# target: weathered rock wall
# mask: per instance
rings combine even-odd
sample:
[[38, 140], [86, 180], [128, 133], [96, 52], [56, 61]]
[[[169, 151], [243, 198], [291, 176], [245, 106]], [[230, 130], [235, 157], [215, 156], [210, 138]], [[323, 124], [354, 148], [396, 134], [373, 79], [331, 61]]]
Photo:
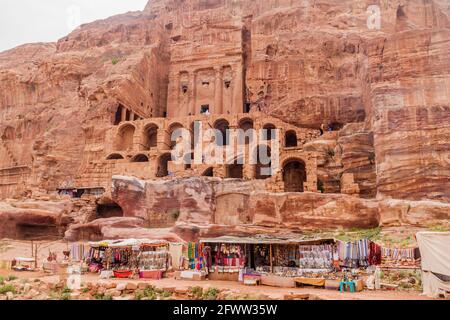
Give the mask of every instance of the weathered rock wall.
[[[122, 104], [143, 117], [162, 116], [167, 106], [167, 91], [171, 43], [194, 30], [242, 25], [244, 102], [291, 123], [318, 128], [323, 123], [353, 124], [339, 133], [336, 154], [343, 150], [335, 166], [328, 164], [317, 171], [324, 179], [328, 179], [328, 190], [337, 190], [340, 172], [352, 173], [363, 197], [449, 201], [450, 179], [449, 151], [450, 33], [450, 9], [446, 0], [375, 1], [325, 0], [320, 2], [280, 0], [237, 1], [233, 0], [193, 1], [158, 0], [149, 2], [144, 11], [120, 15], [85, 25], [56, 43], [25, 45], [0, 54], [0, 198], [45, 193], [63, 185], [69, 186], [90, 160], [102, 156], [106, 128], [113, 123], [118, 104]], [[367, 27], [368, 5], [379, 5], [381, 16], [381, 30], [372, 30]], [[207, 36], [199, 35], [188, 47], [196, 49], [205, 43]], [[83, 152], [89, 153], [85, 164], [81, 162]]]

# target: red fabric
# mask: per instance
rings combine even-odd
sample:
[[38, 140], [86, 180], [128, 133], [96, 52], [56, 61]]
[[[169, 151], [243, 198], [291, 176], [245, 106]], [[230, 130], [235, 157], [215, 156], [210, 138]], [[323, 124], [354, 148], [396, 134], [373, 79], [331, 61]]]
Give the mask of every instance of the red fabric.
[[377, 244], [373, 242], [370, 242], [369, 247], [369, 264], [372, 265], [380, 265], [381, 263], [381, 247]]

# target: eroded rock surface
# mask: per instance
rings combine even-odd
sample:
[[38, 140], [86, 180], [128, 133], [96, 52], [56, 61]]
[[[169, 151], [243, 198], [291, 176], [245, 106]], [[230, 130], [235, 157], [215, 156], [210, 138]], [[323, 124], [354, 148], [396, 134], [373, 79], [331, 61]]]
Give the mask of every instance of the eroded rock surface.
[[[47, 208], [26, 204], [1, 204], [1, 236], [15, 237], [47, 228], [53, 234], [61, 234], [69, 224], [73, 225], [71, 236], [79, 238], [126, 234], [132, 229], [147, 235], [146, 228], [172, 228], [186, 239], [201, 233], [208, 234], [257, 232], [251, 228], [277, 227], [295, 230], [319, 227], [370, 227], [378, 225], [418, 225], [448, 220], [448, 204], [450, 200], [450, 8], [445, 0], [384, 1], [377, 4], [381, 19], [381, 29], [368, 28], [370, 1], [334, 0], [314, 1], [236, 0], [193, 1], [153, 0], [140, 12], [132, 12], [87, 24], [54, 43], [28, 44], [0, 53], [0, 198], [30, 199], [56, 193], [57, 189], [74, 187], [78, 178], [95, 188], [110, 180], [107, 168], [91, 166], [95, 160], [104, 159], [106, 132], [123, 116], [132, 121], [155, 117], [164, 118], [179, 86], [196, 86], [193, 82], [185, 83], [183, 70], [176, 69], [180, 62], [193, 70], [224, 64], [232, 63], [239, 83], [231, 84], [233, 107], [261, 111], [293, 125], [321, 130], [324, 134], [305, 144], [304, 149], [315, 154], [318, 193], [290, 194], [268, 192], [263, 183], [247, 180], [244, 184], [218, 180], [194, 179], [152, 182], [127, 178], [117, 179], [106, 193], [115, 201], [98, 209], [99, 201], [71, 201], [71, 207], [62, 209], [52, 203]], [[197, 108], [197, 97], [188, 91], [179, 105]], [[173, 77], [173, 70], [181, 71], [180, 80]], [[218, 76], [228, 86], [227, 73]], [[205, 76], [215, 78], [216, 70]], [[208, 87], [209, 80], [199, 83]]]

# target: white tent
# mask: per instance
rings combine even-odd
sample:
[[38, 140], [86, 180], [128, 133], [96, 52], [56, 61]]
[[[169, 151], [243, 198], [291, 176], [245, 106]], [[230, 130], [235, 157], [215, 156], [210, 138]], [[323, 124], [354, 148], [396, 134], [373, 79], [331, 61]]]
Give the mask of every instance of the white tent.
[[450, 276], [450, 232], [418, 232], [416, 235], [421, 255], [422, 272], [423, 294], [435, 298], [439, 297], [440, 294], [446, 294], [446, 292], [450, 292], [450, 282], [446, 281]]

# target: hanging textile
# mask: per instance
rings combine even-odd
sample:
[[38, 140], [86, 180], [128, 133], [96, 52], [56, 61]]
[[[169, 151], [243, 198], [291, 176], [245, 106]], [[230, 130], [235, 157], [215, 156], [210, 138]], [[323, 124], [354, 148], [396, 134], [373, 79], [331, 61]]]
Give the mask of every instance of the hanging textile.
[[171, 261], [173, 269], [177, 270], [181, 268], [183, 263], [183, 245], [179, 243], [170, 243], [169, 246], [169, 252], [171, 257]]
[[373, 242], [370, 242], [369, 249], [369, 264], [372, 265], [380, 265], [381, 263], [381, 246]]
[[188, 243], [188, 251], [189, 269], [196, 270], [202, 270], [204, 266], [203, 259], [203, 244], [193, 243]]
[[346, 242], [338, 241], [337, 243], [339, 255], [340, 260], [342, 261], [342, 265], [349, 268], [367, 267], [369, 264], [369, 243], [368, 239], [362, 239], [357, 241], [351, 242]]
[[331, 269], [333, 265], [332, 263], [333, 255], [333, 245], [327, 244], [323, 245], [303, 245], [299, 246], [300, 258], [299, 260], [300, 268], [307, 269]]
[[85, 245], [82, 243], [72, 243], [71, 249], [70, 254], [71, 252], [71, 257], [72, 261], [82, 261], [85, 257]]
[[416, 248], [407, 248], [385, 247], [381, 247], [381, 256], [382, 264], [386, 266], [396, 267], [397, 266], [418, 267], [420, 259], [420, 251]]
[[245, 252], [245, 248], [238, 244], [230, 244], [216, 244], [211, 247], [208, 246], [204, 247], [204, 252], [205, 254], [204, 259], [205, 263], [205, 267], [211, 268], [215, 268], [216, 271], [220, 273], [236, 273], [245, 266], [246, 259]]
[[140, 252], [138, 259], [139, 271], [164, 270], [168, 269], [167, 268], [168, 252], [159, 250], [160, 251], [150, 251]]

